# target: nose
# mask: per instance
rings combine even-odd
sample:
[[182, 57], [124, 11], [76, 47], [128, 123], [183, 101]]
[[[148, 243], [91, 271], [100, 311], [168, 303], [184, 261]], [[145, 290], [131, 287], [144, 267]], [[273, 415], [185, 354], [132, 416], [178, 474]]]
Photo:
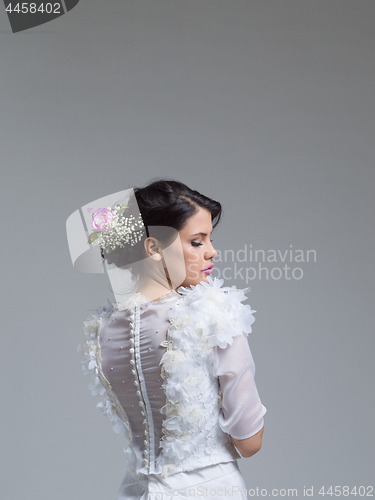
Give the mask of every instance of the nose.
[[218, 253], [210, 241], [210, 248], [208, 248], [205, 257], [205, 259], [208, 260], [215, 258], [218, 254]]

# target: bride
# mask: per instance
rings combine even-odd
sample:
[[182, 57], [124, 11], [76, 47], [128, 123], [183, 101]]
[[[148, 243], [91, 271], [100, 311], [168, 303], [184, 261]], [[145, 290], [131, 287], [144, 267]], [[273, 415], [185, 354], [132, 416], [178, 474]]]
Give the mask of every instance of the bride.
[[[210, 237], [221, 216], [221, 204], [193, 190], [180, 182], [162, 180], [134, 190], [130, 189], [87, 205], [72, 215], [67, 222], [68, 237], [73, 263], [77, 269], [87, 272], [103, 272], [103, 264], [110, 279], [116, 302], [100, 310], [85, 325], [86, 337], [84, 371], [92, 377], [91, 392], [102, 397], [98, 407], [113, 423], [115, 431], [125, 435], [126, 472], [116, 500], [163, 500], [171, 497], [179, 499], [195, 496], [205, 499], [246, 498], [246, 486], [237, 464], [237, 458], [253, 456], [261, 447], [266, 408], [262, 404], [254, 381], [255, 365], [246, 339], [254, 319], [250, 306], [244, 305], [245, 291], [223, 286], [223, 281], [210, 276], [217, 253]], [[90, 238], [83, 245], [82, 226]]]

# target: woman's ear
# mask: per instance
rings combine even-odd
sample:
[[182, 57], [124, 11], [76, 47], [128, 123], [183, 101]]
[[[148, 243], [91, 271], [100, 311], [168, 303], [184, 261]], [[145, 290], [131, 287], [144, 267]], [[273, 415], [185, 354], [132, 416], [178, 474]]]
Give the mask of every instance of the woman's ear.
[[159, 248], [159, 244], [158, 240], [152, 237], [149, 237], [145, 239], [144, 244], [147, 256], [151, 258], [156, 261], [161, 261], [162, 258], [161, 253]]

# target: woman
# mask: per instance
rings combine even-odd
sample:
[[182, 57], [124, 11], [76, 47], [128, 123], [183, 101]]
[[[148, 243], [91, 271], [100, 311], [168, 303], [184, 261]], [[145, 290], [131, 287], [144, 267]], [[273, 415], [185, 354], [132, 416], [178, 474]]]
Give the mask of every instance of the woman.
[[[93, 320], [84, 323], [87, 337], [85, 371], [93, 376], [92, 392], [105, 397], [98, 407], [113, 421], [115, 432], [123, 432], [127, 438], [127, 471], [116, 500], [158, 500], [196, 496], [203, 498], [246, 498], [245, 485], [236, 461], [239, 457], [250, 457], [261, 448], [265, 409], [261, 403], [254, 380], [255, 368], [247, 340], [254, 319], [251, 307], [241, 304], [246, 298], [243, 291], [222, 286], [222, 280], [211, 279], [214, 258], [217, 254], [210, 239], [211, 232], [220, 219], [222, 205], [176, 181], [157, 181], [131, 193], [126, 204], [120, 202], [110, 209], [88, 207], [94, 231], [89, 238], [89, 245], [99, 243], [115, 295], [117, 304], [100, 310]], [[130, 278], [134, 291], [124, 299], [124, 282]]]

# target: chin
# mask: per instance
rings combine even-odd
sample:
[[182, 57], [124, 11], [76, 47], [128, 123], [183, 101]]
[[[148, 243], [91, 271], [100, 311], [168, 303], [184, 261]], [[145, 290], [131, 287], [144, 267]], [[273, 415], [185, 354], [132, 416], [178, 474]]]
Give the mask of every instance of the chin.
[[204, 275], [198, 278], [192, 278], [186, 277], [184, 281], [180, 286], [187, 287], [194, 286], [198, 284], [202, 281], [208, 282], [207, 279], [207, 275], [204, 274]]

